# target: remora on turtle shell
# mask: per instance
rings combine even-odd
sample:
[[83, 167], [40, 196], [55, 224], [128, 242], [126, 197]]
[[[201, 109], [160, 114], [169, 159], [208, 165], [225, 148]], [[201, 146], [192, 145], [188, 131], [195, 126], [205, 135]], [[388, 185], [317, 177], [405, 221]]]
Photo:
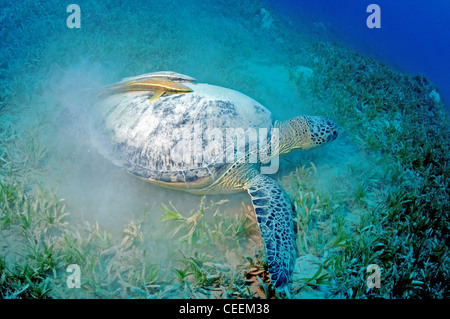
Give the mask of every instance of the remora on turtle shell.
[[100, 96], [130, 92], [139, 91], [143, 91], [152, 92], [153, 94], [149, 101], [151, 102], [157, 99], [165, 93], [173, 94], [193, 92], [190, 88], [185, 86], [180, 82], [191, 82], [196, 80], [191, 77], [178, 73], [167, 71], [155, 72], [133, 77], [124, 78], [120, 82], [104, 88], [100, 95]]

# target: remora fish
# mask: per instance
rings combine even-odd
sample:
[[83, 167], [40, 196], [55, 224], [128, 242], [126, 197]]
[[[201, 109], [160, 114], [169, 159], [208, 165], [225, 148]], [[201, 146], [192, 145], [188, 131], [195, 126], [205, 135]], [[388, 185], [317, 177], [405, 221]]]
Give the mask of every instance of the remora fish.
[[143, 80], [141, 79], [136, 81], [122, 82], [118, 83], [106, 88], [104, 94], [114, 94], [130, 92], [139, 91], [146, 91], [153, 92], [153, 96], [149, 101], [153, 101], [157, 99], [161, 96], [166, 93], [170, 94], [185, 93], [192, 92], [192, 89], [180, 83], [169, 80], [165, 78], [147, 78]]

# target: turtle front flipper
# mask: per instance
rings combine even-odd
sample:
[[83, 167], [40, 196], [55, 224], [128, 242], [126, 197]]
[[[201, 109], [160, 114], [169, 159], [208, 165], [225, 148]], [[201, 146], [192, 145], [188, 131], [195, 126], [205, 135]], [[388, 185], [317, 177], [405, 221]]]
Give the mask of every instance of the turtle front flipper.
[[291, 202], [279, 183], [265, 175], [259, 174], [252, 177], [246, 186], [246, 188], [251, 197], [261, 234], [265, 245], [267, 257], [268, 267], [272, 282], [277, 289], [288, 291], [288, 284], [293, 272], [295, 260], [297, 256], [296, 238], [293, 221], [293, 211]]

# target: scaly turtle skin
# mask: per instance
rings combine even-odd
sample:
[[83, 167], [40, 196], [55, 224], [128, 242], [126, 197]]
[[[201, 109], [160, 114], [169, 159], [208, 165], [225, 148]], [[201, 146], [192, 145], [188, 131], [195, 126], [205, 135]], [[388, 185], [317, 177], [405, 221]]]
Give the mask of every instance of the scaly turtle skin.
[[[164, 95], [150, 102], [148, 92], [131, 91], [109, 96], [99, 102], [94, 142], [98, 150], [108, 159], [118, 166], [139, 177], [162, 186], [198, 194], [225, 193], [246, 190], [251, 198], [266, 251], [268, 267], [275, 288], [288, 291], [288, 284], [292, 274], [297, 253], [293, 219], [294, 213], [289, 198], [278, 182], [261, 173], [269, 162], [293, 150], [307, 150], [327, 144], [337, 137], [337, 127], [329, 118], [314, 116], [299, 116], [283, 122], [274, 121], [270, 112], [263, 106], [249, 97], [236, 91], [212, 85], [191, 83], [188, 76], [177, 76], [181, 83], [190, 89], [190, 93]], [[166, 72], [127, 78], [128, 82], [139, 80], [147, 81], [157, 77], [171, 82]], [[255, 132], [259, 134], [258, 141], [267, 138], [267, 143], [249, 143]], [[240, 152], [234, 142], [244, 141], [245, 151]]]

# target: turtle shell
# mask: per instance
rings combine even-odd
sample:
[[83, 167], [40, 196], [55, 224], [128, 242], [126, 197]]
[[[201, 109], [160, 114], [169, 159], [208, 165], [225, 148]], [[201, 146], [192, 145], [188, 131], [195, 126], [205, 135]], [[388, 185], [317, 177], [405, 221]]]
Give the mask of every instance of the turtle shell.
[[95, 109], [97, 112], [92, 132], [93, 142], [100, 153], [113, 163], [139, 177], [174, 188], [188, 188], [200, 189], [209, 185], [215, 181], [232, 165], [241, 153], [236, 143], [245, 141], [247, 152], [249, 148], [248, 132], [256, 133], [261, 128], [266, 128], [269, 135], [273, 122], [270, 111], [253, 99], [239, 92], [226, 88], [204, 84], [184, 83], [194, 92], [179, 94], [166, 94], [154, 101], [150, 102], [151, 92], [129, 92], [110, 96], [99, 102]]

